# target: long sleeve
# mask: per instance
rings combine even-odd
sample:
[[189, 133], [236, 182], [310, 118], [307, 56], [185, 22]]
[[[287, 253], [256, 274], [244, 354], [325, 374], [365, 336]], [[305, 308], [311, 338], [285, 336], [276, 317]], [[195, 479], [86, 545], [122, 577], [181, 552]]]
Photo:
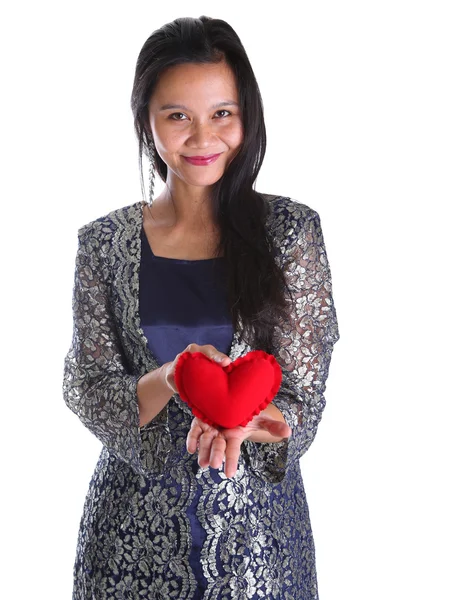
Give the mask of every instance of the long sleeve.
[[123, 350], [110, 304], [108, 269], [102, 256], [102, 247], [96, 236], [89, 234], [89, 228], [85, 227], [79, 230], [72, 305], [73, 313], [73, 336], [70, 348], [64, 360], [63, 395], [67, 406], [79, 417], [82, 422], [103, 444], [108, 450], [131, 465], [137, 472], [144, 474], [150, 470], [160, 471], [168, 455], [168, 433], [163, 423], [156, 421], [145, 428], [139, 429], [139, 413], [137, 391], [138, 376], [131, 373]]
[[288, 467], [303, 456], [313, 442], [326, 402], [324, 396], [333, 347], [340, 337], [332, 292], [331, 274], [318, 213], [308, 207], [305, 215], [303, 204], [296, 219], [297, 225], [292, 230], [292, 237], [284, 255], [287, 267], [285, 271], [294, 304], [292, 308], [292, 323], [282, 323], [275, 331], [275, 356], [282, 368], [282, 384], [273, 404], [280, 410], [293, 432], [289, 439], [279, 443], [262, 443], [247, 442], [247, 459], [252, 469], [262, 478], [275, 483], [282, 480]]

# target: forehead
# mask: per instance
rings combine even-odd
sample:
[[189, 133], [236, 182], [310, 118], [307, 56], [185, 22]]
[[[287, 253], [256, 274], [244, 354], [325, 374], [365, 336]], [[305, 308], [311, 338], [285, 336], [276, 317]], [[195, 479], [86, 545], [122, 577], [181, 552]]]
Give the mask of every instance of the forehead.
[[238, 91], [234, 73], [224, 60], [219, 63], [207, 64], [192, 63], [177, 65], [168, 68], [160, 75], [150, 103], [153, 107], [170, 102], [182, 102], [188, 99], [195, 100], [197, 104], [204, 98], [208, 101], [214, 98], [218, 101], [228, 98], [238, 101]]

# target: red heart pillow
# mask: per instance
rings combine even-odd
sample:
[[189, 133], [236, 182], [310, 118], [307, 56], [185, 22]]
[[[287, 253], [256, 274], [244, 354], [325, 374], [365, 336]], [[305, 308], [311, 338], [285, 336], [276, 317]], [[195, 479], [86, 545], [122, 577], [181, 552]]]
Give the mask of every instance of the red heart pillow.
[[185, 352], [180, 355], [176, 365], [174, 377], [180, 398], [189, 405], [194, 415], [210, 425], [228, 428], [233, 428], [239, 425], [244, 426], [255, 416], [259, 414], [273, 399], [280, 388], [282, 377], [281, 368], [274, 356], [261, 350], [254, 350], [239, 358], [225, 367], [212, 360], [200, 352]]

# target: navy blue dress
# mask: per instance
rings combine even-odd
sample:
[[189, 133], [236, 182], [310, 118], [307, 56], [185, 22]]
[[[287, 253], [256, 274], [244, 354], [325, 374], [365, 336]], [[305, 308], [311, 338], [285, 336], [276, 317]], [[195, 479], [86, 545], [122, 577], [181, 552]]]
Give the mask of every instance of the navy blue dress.
[[154, 256], [146, 235], [142, 227], [141, 239], [140, 296], [139, 300], [141, 325], [147, 339], [150, 351], [162, 364], [171, 361], [191, 343], [196, 343], [200, 345], [211, 344], [225, 354], [229, 353], [234, 332], [226, 301], [225, 274], [225, 261], [223, 257], [199, 260], [185, 260]]
[[[226, 300], [225, 276], [226, 274], [224, 257], [196, 260], [185, 260], [154, 256], [143, 227], [141, 233], [141, 261], [139, 277], [139, 307], [141, 326], [146, 336], [149, 349], [161, 364], [171, 361], [191, 343], [196, 343], [200, 345], [211, 344], [227, 355], [230, 350], [234, 331]], [[207, 585], [200, 564], [200, 554], [206, 535], [196, 515], [196, 508], [202, 492], [200, 485], [195, 500], [187, 510], [192, 532], [192, 550], [189, 561], [197, 580], [197, 593], [193, 600], [200, 600]]]

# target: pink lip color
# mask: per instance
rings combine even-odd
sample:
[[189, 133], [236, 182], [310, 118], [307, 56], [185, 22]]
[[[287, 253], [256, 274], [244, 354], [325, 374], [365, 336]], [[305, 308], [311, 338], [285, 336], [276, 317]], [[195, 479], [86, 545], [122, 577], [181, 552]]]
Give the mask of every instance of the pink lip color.
[[205, 159], [201, 159], [183, 156], [184, 159], [191, 164], [195, 165], [204, 166], [211, 164], [216, 161], [220, 154], [215, 154]]

